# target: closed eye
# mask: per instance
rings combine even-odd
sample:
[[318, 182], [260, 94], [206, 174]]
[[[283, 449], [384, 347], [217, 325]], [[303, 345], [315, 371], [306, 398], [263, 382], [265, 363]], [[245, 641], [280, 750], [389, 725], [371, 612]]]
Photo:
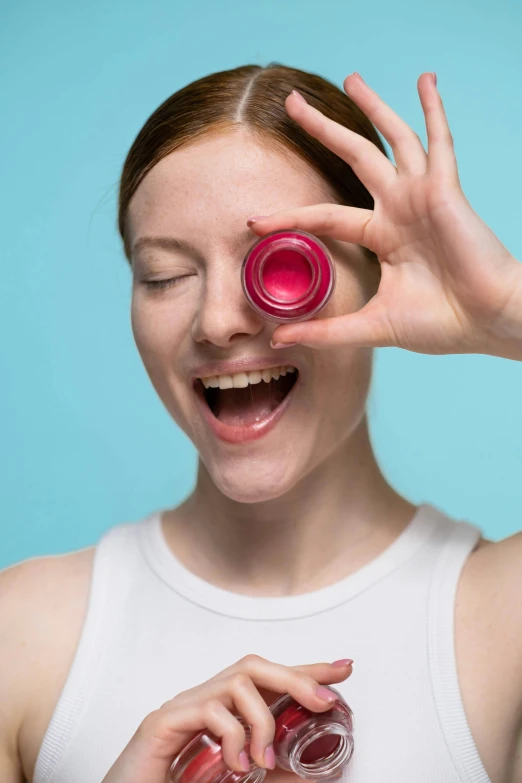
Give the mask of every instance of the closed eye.
[[157, 280], [141, 281], [145, 286], [152, 289], [164, 289], [172, 287], [176, 285], [180, 281], [184, 279], [194, 275], [185, 275], [176, 277], [163, 280]]

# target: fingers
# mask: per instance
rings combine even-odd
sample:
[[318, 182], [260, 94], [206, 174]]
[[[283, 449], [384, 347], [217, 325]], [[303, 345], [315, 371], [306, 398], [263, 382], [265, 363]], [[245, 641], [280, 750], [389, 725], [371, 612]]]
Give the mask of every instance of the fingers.
[[257, 219], [251, 226], [252, 230], [261, 235], [279, 229], [299, 229], [320, 236], [329, 236], [335, 239], [365, 246], [373, 250], [367, 243], [367, 226], [373, 215], [374, 211], [330, 203], [325, 203], [279, 211], [269, 216]]
[[[346, 679], [352, 672], [351, 664], [335, 667], [328, 663], [289, 667], [275, 663], [256, 655], [248, 655], [206, 683], [205, 698], [211, 693], [213, 697], [218, 698], [228, 709], [235, 710], [251, 727], [250, 753], [254, 761], [261, 767], [266, 766], [265, 750], [274, 738], [275, 722], [267, 704], [259, 691], [270, 692], [273, 696], [270, 702], [278, 695], [288, 693], [299, 703], [315, 712], [328, 711], [336, 697], [332, 692], [320, 690], [324, 683], [338, 683]], [[235, 735], [227, 745], [229, 751], [225, 761], [233, 763], [243, 746], [237, 744], [238, 740]]]
[[275, 663], [256, 655], [249, 655], [237, 663], [252, 679], [256, 686], [274, 691], [280, 694], [288, 693], [302, 705], [314, 711], [324, 711], [329, 708], [329, 703], [317, 688], [321, 687], [318, 680], [326, 676], [328, 682], [338, 682], [346, 678], [351, 671], [351, 666], [347, 668], [339, 680], [337, 671], [331, 672], [331, 664], [316, 664], [308, 666], [298, 666], [290, 667]]
[[[260, 766], [266, 766], [265, 750], [272, 742], [275, 730], [275, 721], [273, 716], [250, 676], [246, 672], [238, 671], [223, 680], [215, 681], [223, 689], [222, 696], [225, 702], [230, 698], [234, 709], [251, 728], [250, 754], [255, 762]], [[233, 764], [244, 747], [245, 741], [244, 736], [230, 735], [225, 738], [223, 744], [224, 763]]]
[[392, 331], [374, 297], [371, 301], [357, 312], [330, 318], [314, 319], [304, 322], [279, 326], [274, 331], [271, 338], [272, 346], [279, 343], [282, 348], [285, 343], [296, 343], [314, 348], [328, 348], [342, 345], [348, 347], [388, 347], [396, 344]]
[[449, 127], [441, 98], [431, 74], [422, 74], [418, 80], [417, 86], [425, 118], [428, 142], [428, 171], [449, 180], [458, 182], [457, 162], [454, 152], [453, 138]]
[[289, 115], [300, 124], [303, 129], [346, 162], [365, 186], [374, 198], [395, 181], [397, 173], [393, 163], [370, 140], [330, 119], [324, 115], [317, 109], [308, 104], [305, 99], [290, 92], [285, 101], [285, 106]]
[[427, 154], [418, 135], [381, 99], [375, 91], [368, 87], [359, 74], [354, 73], [346, 77], [343, 84], [345, 91], [349, 96], [366, 115], [388, 142], [392, 149], [399, 174], [420, 175], [425, 173], [427, 165]]

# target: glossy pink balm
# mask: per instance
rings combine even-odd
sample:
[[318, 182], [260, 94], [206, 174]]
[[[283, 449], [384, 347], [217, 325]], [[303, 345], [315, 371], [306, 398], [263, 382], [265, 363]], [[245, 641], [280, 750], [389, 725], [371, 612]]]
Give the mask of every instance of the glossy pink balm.
[[335, 282], [335, 268], [327, 247], [316, 237], [306, 232], [288, 229], [275, 231], [260, 238], [250, 249], [244, 259], [241, 272], [241, 277], [244, 293], [252, 307], [265, 318], [277, 322], [292, 322], [312, 318], [324, 308], [333, 293]]

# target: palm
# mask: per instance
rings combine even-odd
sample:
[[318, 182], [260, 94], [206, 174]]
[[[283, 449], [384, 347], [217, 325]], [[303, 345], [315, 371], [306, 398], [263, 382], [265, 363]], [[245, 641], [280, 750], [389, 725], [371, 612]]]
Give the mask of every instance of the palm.
[[504, 303], [500, 280], [490, 262], [491, 252], [484, 242], [487, 227], [476, 225], [475, 229], [483, 228], [479, 235], [469, 230], [467, 242], [462, 241], [466, 223], [482, 224], [461, 193], [455, 193], [451, 202], [441, 193], [431, 190], [423, 179], [400, 183], [376, 202], [373, 215], [365, 228], [363, 244], [373, 249], [381, 264], [381, 281], [377, 295], [366, 308], [367, 316], [380, 320], [380, 331], [388, 344], [426, 353], [453, 353], [458, 342], [462, 351], [472, 346], [473, 320], [488, 312], [500, 312]]
[[287, 98], [287, 111], [311, 134], [348, 163], [373, 196], [375, 208], [371, 211], [338, 205], [322, 204], [277, 213], [254, 226], [261, 232], [293, 227], [365, 246], [376, 254], [381, 265], [381, 281], [376, 295], [357, 313], [277, 327], [273, 341], [296, 341], [310, 345], [348, 344], [374, 346], [392, 345], [424, 353], [453, 353], [472, 352], [477, 349], [480, 329], [486, 331], [501, 317], [512, 290], [510, 282], [514, 277], [512, 256], [470, 206], [460, 187], [452, 141], [440, 98], [428, 73], [419, 78], [419, 92], [425, 115], [428, 134], [428, 154], [417, 135], [359, 79], [350, 76], [350, 94], [393, 147], [395, 165], [370, 141], [327, 118], [314, 108], [294, 97]]

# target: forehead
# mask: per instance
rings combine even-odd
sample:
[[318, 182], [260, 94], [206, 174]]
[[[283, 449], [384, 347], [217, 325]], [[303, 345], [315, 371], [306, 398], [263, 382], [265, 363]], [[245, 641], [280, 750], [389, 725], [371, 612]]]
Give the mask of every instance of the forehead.
[[246, 217], [257, 214], [267, 214], [283, 209], [333, 200], [325, 180], [310, 166], [295, 154], [276, 150], [257, 141], [246, 130], [236, 130], [195, 142], [189, 146], [172, 152], [156, 164], [140, 183], [130, 202], [128, 213], [129, 238], [131, 243], [139, 236], [172, 232], [187, 233], [201, 232], [203, 227], [244, 228]]

